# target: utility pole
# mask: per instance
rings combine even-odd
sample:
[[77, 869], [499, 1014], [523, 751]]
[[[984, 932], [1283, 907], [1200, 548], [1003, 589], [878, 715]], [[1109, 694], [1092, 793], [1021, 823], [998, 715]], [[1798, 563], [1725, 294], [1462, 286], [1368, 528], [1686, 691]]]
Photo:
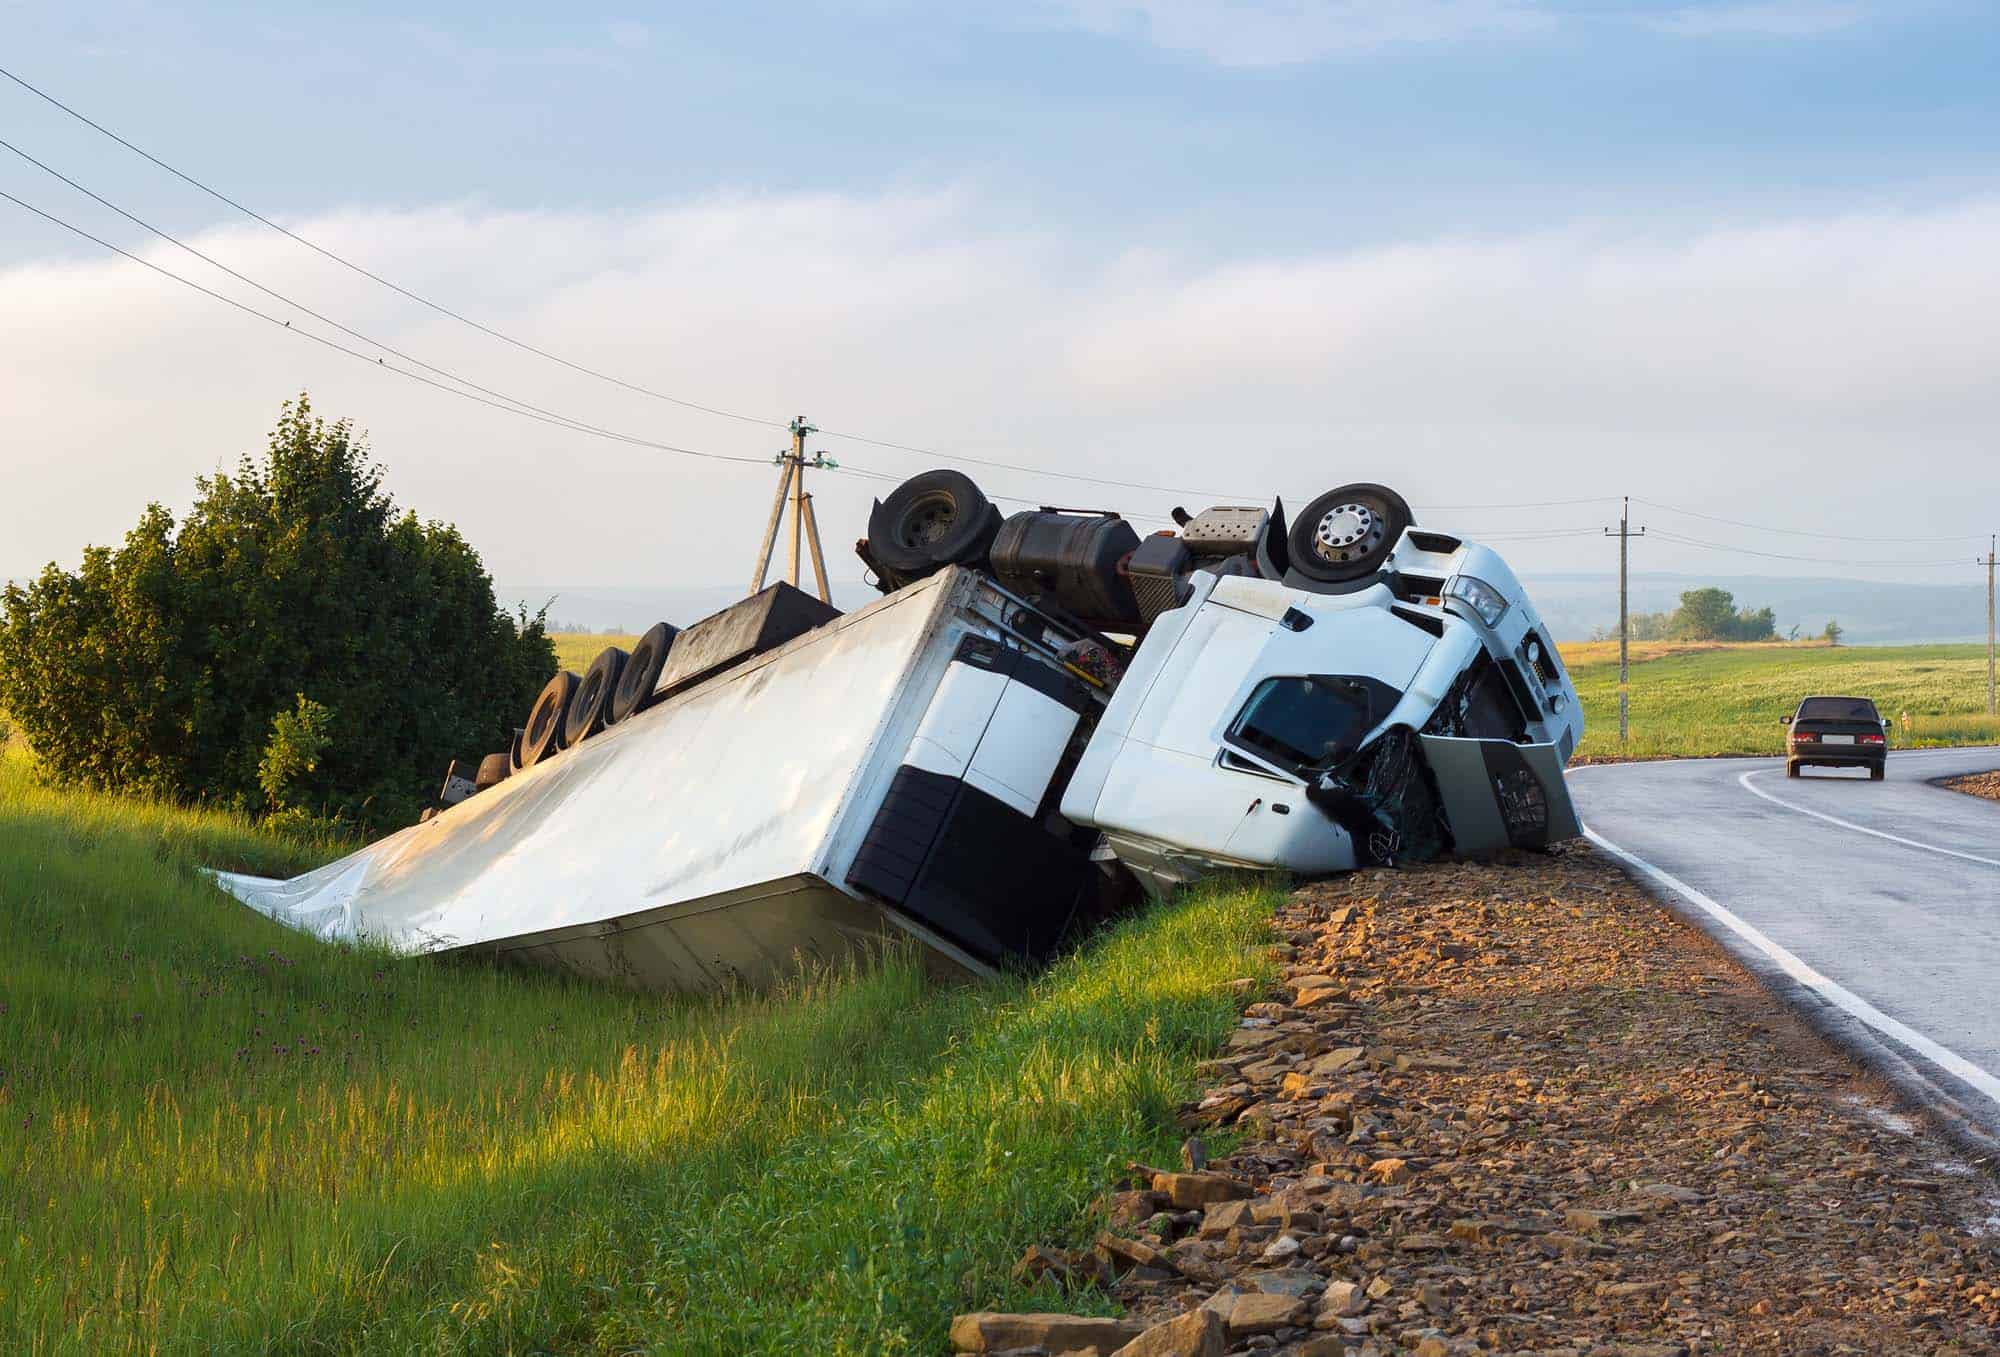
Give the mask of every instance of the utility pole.
[[774, 460], [781, 468], [779, 482], [760, 548], [749, 592], [754, 595], [763, 589], [788, 500], [792, 511], [788, 573], [789, 583], [796, 587], [800, 584], [802, 543], [808, 547], [819, 599], [830, 604], [830, 594], [819, 533], [810, 495], [804, 490], [806, 470], [837, 468], [839, 464], [817, 452], [809, 462], [805, 455], [805, 436], [818, 431], [801, 416], [790, 422], [791, 448], [776, 455]]
[[1628, 558], [1630, 537], [1645, 535], [1644, 527], [1634, 530], [1629, 527], [1629, 495], [1623, 498], [1620, 523], [1615, 533], [1609, 528], [1604, 530], [1606, 536], [1616, 536], [1619, 540], [1619, 679], [1618, 683], [1619, 739], [1621, 744], [1627, 743], [1629, 732], [1629, 706], [1628, 689], [1629, 667], [1629, 619]]
[[2000, 715], [2000, 704], [1996, 704], [1995, 589], [1996, 542], [2000, 542], [2000, 534], [1989, 538], [1989, 554], [1983, 563], [1987, 571], [1988, 673], [1987, 715]]

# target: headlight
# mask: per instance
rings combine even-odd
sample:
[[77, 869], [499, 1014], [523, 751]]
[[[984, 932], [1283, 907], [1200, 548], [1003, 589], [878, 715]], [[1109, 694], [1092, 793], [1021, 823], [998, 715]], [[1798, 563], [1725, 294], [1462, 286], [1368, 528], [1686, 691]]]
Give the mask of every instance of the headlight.
[[1511, 605], [1496, 588], [1478, 578], [1462, 574], [1453, 577], [1446, 583], [1445, 594], [1466, 604], [1490, 628], [1496, 626]]

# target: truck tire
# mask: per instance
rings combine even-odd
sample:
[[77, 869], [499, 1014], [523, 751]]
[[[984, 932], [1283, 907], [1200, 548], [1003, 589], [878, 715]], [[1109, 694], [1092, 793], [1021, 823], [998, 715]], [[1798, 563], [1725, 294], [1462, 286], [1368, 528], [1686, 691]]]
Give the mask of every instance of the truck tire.
[[538, 696], [531, 710], [520, 740], [520, 766], [525, 769], [565, 748], [563, 739], [567, 713], [580, 682], [577, 674], [564, 670], [552, 677]]
[[483, 791], [505, 780], [510, 774], [510, 754], [503, 752], [486, 755], [480, 762], [475, 781], [476, 791]]
[[628, 660], [627, 652], [614, 646], [602, 650], [587, 669], [567, 710], [563, 741], [565, 747], [572, 746], [602, 730], [606, 726], [609, 704]]
[[950, 565], [983, 566], [1002, 521], [1001, 515], [969, 477], [952, 470], [935, 470], [914, 476], [897, 487], [885, 501], [876, 501], [869, 518], [868, 550], [875, 564], [898, 586], [924, 578]]
[[645, 632], [631, 651], [614, 687], [607, 710], [606, 723], [614, 725], [647, 708], [654, 702], [654, 690], [678, 632], [677, 628], [666, 622], [659, 622]]
[[1334, 585], [1362, 579], [1379, 570], [1404, 532], [1415, 520], [1407, 502], [1394, 490], [1372, 483], [1354, 483], [1331, 490], [1312, 501], [1293, 523], [1288, 542], [1289, 567], [1310, 581]]

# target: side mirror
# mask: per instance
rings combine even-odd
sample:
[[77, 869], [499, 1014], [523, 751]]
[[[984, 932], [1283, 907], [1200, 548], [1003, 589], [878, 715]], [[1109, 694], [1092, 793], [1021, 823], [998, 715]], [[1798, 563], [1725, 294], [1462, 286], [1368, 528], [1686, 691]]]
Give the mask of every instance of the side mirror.
[[1793, 718], [1789, 715], [1780, 717], [1780, 725], [1787, 725], [1791, 724]]
[[1887, 718], [1882, 718], [1880, 724], [1885, 732], [1891, 729], [1892, 722]]

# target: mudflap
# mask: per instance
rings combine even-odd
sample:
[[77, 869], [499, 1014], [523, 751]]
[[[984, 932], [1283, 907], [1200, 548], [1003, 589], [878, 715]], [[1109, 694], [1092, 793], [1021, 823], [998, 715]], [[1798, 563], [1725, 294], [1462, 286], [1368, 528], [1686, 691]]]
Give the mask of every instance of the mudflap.
[[1507, 848], [1541, 848], [1582, 834], [1581, 826], [1564, 777], [1564, 761], [1555, 744], [1518, 744], [1504, 740], [1422, 735], [1420, 741], [1424, 757], [1432, 772], [1458, 857], [1481, 858]]

